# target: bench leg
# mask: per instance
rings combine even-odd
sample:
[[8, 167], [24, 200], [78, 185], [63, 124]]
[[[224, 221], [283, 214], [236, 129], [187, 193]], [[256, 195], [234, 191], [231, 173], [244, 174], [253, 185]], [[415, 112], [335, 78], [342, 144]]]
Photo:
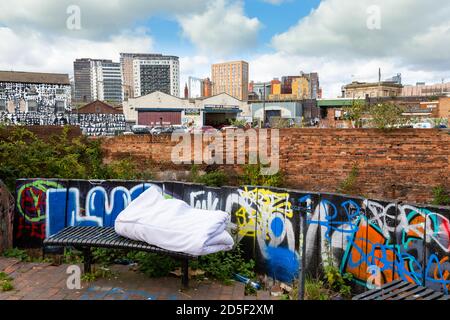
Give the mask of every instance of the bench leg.
[[189, 260], [187, 259], [183, 259], [182, 262], [182, 282], [183, 288], [188, 289], [189, 287]]
[[91, 250], [88, 246], [87, 248], [83, 248], [84, 264], [84, 273], [90, 273], [91, 271], [92, 257]]

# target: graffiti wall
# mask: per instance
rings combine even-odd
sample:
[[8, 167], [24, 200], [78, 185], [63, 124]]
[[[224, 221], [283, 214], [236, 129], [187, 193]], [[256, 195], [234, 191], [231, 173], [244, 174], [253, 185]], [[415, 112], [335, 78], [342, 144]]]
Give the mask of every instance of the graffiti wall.
[[[389, 202], [331, 194], [321, 194], [282, 189], [251, 186], [212, 188], [194, 184], [171, 182], [141, 182], [119, 181], [92, 182], [77, 180], [18, 180], [14, 232], [15, 245], [25, 247], [40, 246], [44, 238], [57, 232], [68, 225], [86, 225], [113, 226], [115, 218], [128, 204], [148, 188], [158, 188], [165, 196], [180, 199], [197, 208], [223, 210], [231, 213], [232, 221], [238, 228], [234, 236], [241, 245], [247, 257], [255, 259], [258, 270], [278, 280], [289, 283], [296, 279], [303, 259], [308, 273], [315, 275], [321, 272], [326, 264], [332, 264], [340, 269], [342, 273], [351, 273], [356, 284], [364, 288], [371, 288], [398, 278], [448, 293], [450, 286], [450, 208], [423, 206]], [[306, 255], [301, 257], [302, 246], [306, 246]], [[305, 220], [306, 230], [301, 228]]]
[[0, 111], [0, 123], [11, 125], [25, 125], [29, 126], [34, 125], [70, 125], [79, 126], [84, 134], [90, 136], [113, 136], [118, 133], [126, 131], [126, 124], [124, 114], [79, 114], [75, 112], [66, 112], [62, 113], [48, 112], [21, 112], [9, 113]]

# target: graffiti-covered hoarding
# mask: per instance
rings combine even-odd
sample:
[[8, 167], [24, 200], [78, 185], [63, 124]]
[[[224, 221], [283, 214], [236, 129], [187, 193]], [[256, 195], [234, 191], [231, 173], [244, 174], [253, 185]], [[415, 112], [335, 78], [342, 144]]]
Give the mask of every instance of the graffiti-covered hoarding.
[[[158, 188], [166, 197], [180, 199], [197, 208], [213, 210], [223, 210], [230, 213], [232, 222], [237, 226], [236, 239], [241, 245], [246, 257], [254, 259], [258, 270], [278, 280], [290, 283], [297, 277], [301, 263], [301, 246], [306, 245], [305, 266], [308, 273], [316, 275], [328, 264], [336, 265], [343, 273], [351, 273], [355, 282], [363, 288], [369, 288], [397, 279], [401, 279], [448, 293], [450, 286], [450, 208], [425, 206], [390, 202], [332, 194], [303, 192], [291, 190], [252, 186], [213, 188], [195, 184], [176, 182], [96, 181], [40, 179], [17, 180], [14, 232], [15, 245], [22, 247], [38, 247], [46, 237], [57, 232], [66, 226], [81, 225], [113, 226], [116, 217], [128, 204], [148, 188]], [[306, 238], [302, 238], [301, 218], [307, 219]]]

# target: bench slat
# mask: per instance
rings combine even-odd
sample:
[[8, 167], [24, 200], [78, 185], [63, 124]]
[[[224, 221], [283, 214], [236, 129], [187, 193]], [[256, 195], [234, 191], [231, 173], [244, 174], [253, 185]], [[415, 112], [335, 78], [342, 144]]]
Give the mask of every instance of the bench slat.
[[49, 246], [70, 246], [93, 247], [99, 247], [123, 249], [136, 249], [150, 252], [161, 253], [180, 258], [196, 258], [195, 256], [184, 253], [171, 251], [151, 245], [144, 242], [128, 239], [117, 234], [113, 227], [95, 227], [78, 226], [74, 227], [67, 227], [55, 234], [44, 240], [44, 245]]

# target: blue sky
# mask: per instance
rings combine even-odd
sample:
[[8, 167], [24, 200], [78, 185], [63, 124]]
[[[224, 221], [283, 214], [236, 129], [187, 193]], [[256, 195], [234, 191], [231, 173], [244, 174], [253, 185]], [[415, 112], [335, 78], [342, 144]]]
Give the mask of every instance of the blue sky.
[[450, 82], [450, 2], [446, 0], [433, 0], [433, 5], [423, 0], [194, 0], [16, 0], [13, 6], [7, 1], [0, 1], [0, 69], [7, 70], [73, 73], [73, 61], [77, 58], [86, 57], [119, 60], [120, 52], [152, 52], [180, 56], [181, 87], [189, 76], [204, 77], [210, 76], [211, 64], [227, 60], [244, 59], [250, 63], [250, 79], [257, 81], [266, 81], [285, 75], [294, 75], [300, 72], [318, 72], [325, 97], [335, 97], [340, 94], [341, 86], [353, 80], [376, 81], [381, 67], [383, 79], [402, 72], [404, 84], [427, 83]]
[[[244, 10], [248, 17], [257, 17], [260, 21], [262, 25], [260, 33], [258, 35], [258, 46], [254, 48], [253, 53], [269, 52], [274, 50], [270, 46], [270, 42], [273, 36], [286, 30], [297, 23], [300, 19], [306, 16], [315, 8], [320, 4], [320, 0], [292, 0], [277, 4], [268, 3], [261, 0], [250, 0], [244, 2]], [[176, 20], [168, 14], [163, 14], [138, 23], [147, 26], [151, 34], [155, 40], [155, 50], [162, 52], [177, 52], [177, 54], [191, 54], [195, 53], [195, 46], [186, 39], [182, 34], [182, 29]]]

